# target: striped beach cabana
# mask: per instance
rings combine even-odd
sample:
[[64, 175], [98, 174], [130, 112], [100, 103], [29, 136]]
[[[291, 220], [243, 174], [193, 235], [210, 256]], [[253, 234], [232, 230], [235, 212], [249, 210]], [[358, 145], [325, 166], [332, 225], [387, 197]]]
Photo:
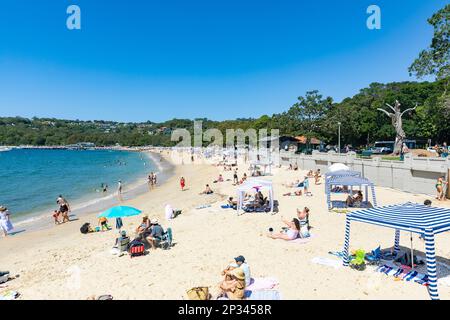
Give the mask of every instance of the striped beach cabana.
[[350, 226], [351, 221], [357, 221], [395, 229], [395, 238], [394, 249], [397, 254], [399, 250], [400, 231], [406, 231], [425, 235], [425, 243], [427, 270], [429, 281], [428, 289], [431, 299], [435, 300], [439, 299], [437, 284], [437, 279], [435, 249], [435, 235], [450, 230], [450, 209], [427, 206], [409, 202], [404, 204], [387, 206], [361, 210], [347, 214], [346, 219], [343, 266], [349, 266], [348, 252], [349, 248]]
[[327, 191], [329, 179], [333, 177], [344, 177], [348, 176], [361, 177], [361, 173], [356, 171], [348, 170], [341, 170], [337, 171], [330, 171], [325, 173], [325, 192]]
[[362, 203], [368, 205], [369, 203], [369, 197], [368, 190], [370, 187], [373, 202], [373, 206], [377, 206], [376, 199], [375, 188], [373, 183], [369, 180], [360, 176], [332, 176], [326, 180], [326, 190], [328, 210], [332, 210], [333, 206], [331, 199], [332, 190], [333, 186], [348, 186], [352, 191], [354, 187], [359, 187], [362, 192], [362, 188], [366, 189], [365, 190], [365, 201]]

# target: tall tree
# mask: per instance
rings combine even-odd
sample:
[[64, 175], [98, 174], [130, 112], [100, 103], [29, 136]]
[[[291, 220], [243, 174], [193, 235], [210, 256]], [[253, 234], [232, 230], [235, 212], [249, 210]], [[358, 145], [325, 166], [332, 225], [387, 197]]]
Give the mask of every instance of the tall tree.
[[419, 78], [423, 78], [425, 76], [434, 76], [438, 79], [449, 79], [450, 75], [450, 4], [448, 4], [428, 19], [428, 23], [434, 27], [434, 34], [430, 46], [426, 49], [420, 52], [419, 56], [409, 68], [410, 75], [415, 75]]

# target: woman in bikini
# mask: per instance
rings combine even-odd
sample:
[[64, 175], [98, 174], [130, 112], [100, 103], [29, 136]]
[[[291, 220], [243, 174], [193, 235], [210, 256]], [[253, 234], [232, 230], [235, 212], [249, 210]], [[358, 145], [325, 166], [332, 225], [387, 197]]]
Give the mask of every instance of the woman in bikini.
[[445, 196], [444, 191], [445, 190], [444, 186], [449, 183], [448, 182], [444, 181], [442, 177], [439, 177], [435, 186], [436, 187], [437, 195], [436, 199], [440, 201], [445, 200]]
[[296, 239], [299, 235], [300, 229], [300, 221], [296, 218], [295, 217], [292, 221], [288, 221], [283, 218], [281, 218], [283, 223], [285, 223], [288, 227], [287, 231], [281, 231], [280, 233], [274, 234], [270, 233], [269, 232], [268, 237], [274, 239], [280, 239], [287, 240], [287, 241]]

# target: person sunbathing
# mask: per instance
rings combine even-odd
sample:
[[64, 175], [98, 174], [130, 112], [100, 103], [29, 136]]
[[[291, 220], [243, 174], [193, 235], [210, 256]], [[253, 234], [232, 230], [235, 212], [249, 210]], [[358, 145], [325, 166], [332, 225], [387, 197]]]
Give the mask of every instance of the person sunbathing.
[[292, 240], [297, 239], [300, 231], [300, 221], [296, 218], [295, 218], [291, 221], [287, 221], [282, 216], [282, 222], [286, 224], [288, 227], [286, 231], [284, 230], [274, 235], [271, 231], [268, 235], [268, 237], [274, 239]]
[[289, 192], [282, 195], [284, 196], [300, 196], [302, 195], [302, 191], [301, 190], [297, 190], [293, 192]]
[[245, 286], [246, 288], [245, 281], [245, 274], [243, 268], [236, 268], [226, 273], [232, 279], [228, 280], [223, 280], [219, 287], [221, 291], [221, 295], [225, 296], [231, 300], [241, 300], [244, 298]]
[[287, 183], [283, 184], [282, 185], [288, 188], [291, 188], [298, 187], [300, 183], [300, 180], [297, 180], [291, 183]]
[[136, 228], [136, 234], [141, 234], [147, 231], [150, 227], [150, 222], [148, 218], [148, 216], [143, 216], [141, 224]]
[[232, 206], [237, 206], [237, 201], [233, 200], [233, 197], [229, 197], [228, 202], [229, 205]]
[[356, 206], [360, 205], [363, 200], [363, 195], [361, 191], [358, 191], [357, 194], [352, 197], [353, 196], [348, 196], [346, 200], [346, 205], [349, 207]]
[[223, 182], [224, 180], [222, 174], [219, 174], [219, 178], [218, 176], [217, 180], [214, 180], [213, 183]]
[[315, 183], [316, 185], [319, 184], [321, 176], [320, 169], [319, 169], [314, 173]]
[[209, 185], [210, 184], [207, 184], [205, 189], [204, 191], [200, 193], [200, 195], [204, 194], [209, 195], [207, 194], [212, 194], [213, 192]]

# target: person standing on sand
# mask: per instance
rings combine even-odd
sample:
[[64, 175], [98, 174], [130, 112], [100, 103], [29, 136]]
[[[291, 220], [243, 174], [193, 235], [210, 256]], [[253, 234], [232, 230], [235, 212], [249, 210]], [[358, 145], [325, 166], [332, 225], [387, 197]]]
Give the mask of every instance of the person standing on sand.
[[147, 183], [150, 190], [153, 188], [153, 172], [152, 172], [148, 175], [147, 179]]
[[8, 234], [8, 232], [12, 231], [14, 227], [13, 226], [10, 220], [10, 213], [6, 207], [2, 206], [0, 206], [0, 228], [2, 231], [4, 235], [2, 236], [6, 237]]
[[184, 191], [185, 185], [185, 181], [184, 177], [181, 177], [180, 182], [180, 186], [182, 191]]
[[66, 199], [61, 195], [59, 195], [56, 201], [56, 202], [59, 206], [59, 211], [61, 214], [63, 219], [62, 223], [68, 222], [70, 221], [69, 216], [69, 212], [71, 211], [70, 206]]
[[237, 173], [237, 169], [234, 170], [233, 179], [233, 184], [236, 185], [239, 183], [238, 175]]
[[444, 181], [443, 177], [439, 177], [435, 186], [436, 188], [437, 194], [436, 199], [440, 201], [445, 200], [446, 200], [445, 195], [445, 185], [449, 184], [448, 183], [447, 181]]
[[155, 187], [156, 187], [157, 181], [157, 177], [156, 173], [152, 173], [152, 186]]
[[119, 200], [122, 201], [122, 188], [123, 188], [121, 180], [119, 180], [118, 183], [118, 187], [117, 192]]

